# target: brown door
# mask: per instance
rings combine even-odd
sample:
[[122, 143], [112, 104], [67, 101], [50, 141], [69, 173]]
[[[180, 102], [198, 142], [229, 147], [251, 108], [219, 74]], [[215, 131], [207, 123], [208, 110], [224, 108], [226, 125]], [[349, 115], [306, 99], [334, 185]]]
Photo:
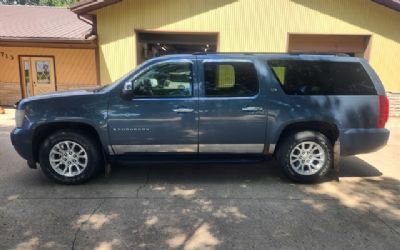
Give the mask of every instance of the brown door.
[[23, 72], [22, 85], [23, 91], [26, 96], [30, 96], [42, 94], [49, 92], [53, 92], [56, 90], [55, 86], [54, 65], [54, 61], [52, 57], [21, 57], [21, 71]]

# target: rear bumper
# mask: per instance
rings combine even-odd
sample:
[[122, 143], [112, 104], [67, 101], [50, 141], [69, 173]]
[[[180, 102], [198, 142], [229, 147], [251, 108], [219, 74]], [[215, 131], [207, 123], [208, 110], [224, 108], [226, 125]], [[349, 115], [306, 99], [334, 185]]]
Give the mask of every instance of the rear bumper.
[[14, 128], [10, 134], [11, 141], [15, 149], [20, 156], [30, 162], [34, 162], [35, 161], [33, 156], [32, 145], [32, 136], [30, 132], [24, 129], [16, 128]]
[[340, 140], [341, 154], [342, 156], [359, 154], [364, 153], [368, 153], [376, 151], [386, 145], [389, 138], [390, 131], [386, 129], [350, 129], [346, 130], [342, 130], [340, 133]]

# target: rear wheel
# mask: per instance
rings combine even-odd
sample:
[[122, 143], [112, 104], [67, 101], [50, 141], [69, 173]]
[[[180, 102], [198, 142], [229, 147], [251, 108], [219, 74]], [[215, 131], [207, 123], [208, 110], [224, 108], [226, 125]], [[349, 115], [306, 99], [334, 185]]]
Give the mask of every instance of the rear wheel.
[[103, 166], [103, 160], [101, 148], [98, 142], [94, 138], [76, 130], [60, 130], [46, 138], [40, 148], [39, 157], [40, 165], [43, 172], [49, 177], [55, 181], [62, 184], [79, 184], [84, 182], [96, 175]]
[[330, 171], [332, 164], [332, 146], [326, 136], [318, 132], [310, 131], [302, 131], [290, 135], [285, 138], [279, 148], [277, 157], [283, 171], [290, 179], [304, 183], [312, 183], [317, 182], [324, 178]]

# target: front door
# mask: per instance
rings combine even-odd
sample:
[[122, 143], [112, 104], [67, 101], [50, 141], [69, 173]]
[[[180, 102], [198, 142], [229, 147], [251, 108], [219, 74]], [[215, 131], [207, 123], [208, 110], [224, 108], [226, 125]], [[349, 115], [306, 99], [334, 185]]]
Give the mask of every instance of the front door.
[[217, 59], [209, 61], [205, 55], [198, 65], [200, 70], [199, 77], [201, 79], [199, 105], [199, 153], [231, 153], [258, 154], [263, 153], [264, 149], [267, 120], [266, 117], [266, 88], [259, 79], [254, 62], [246, 59], [240, 60]]
[[22, 87], [25, 97], [30, 96], [42, 94], [49, 92], [54, 92], [56, 89], [55, 85], [54, 66], [54, 61], [52, 57], [22, 57], [20, 62], [21, 66], [22, 78]]
[[118, 94], [113, 95], [110, 101], [108, 126], [109, 132], [110, 143], [115, 154], [140, 153], [197, 153], [198, 148], [198, 102], [197, 91], [194, 87], [195, 80], [193, 74], [195, 66], [192, 60], [164, 61], [153, 65], [131, 79], [134, 93], [133, 98], [128, 100], [124, 99]]

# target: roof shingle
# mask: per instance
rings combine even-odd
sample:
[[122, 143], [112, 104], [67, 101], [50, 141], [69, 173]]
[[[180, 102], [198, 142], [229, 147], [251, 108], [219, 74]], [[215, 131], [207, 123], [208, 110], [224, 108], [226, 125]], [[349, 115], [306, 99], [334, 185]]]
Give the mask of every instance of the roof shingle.
[[87, 41], [87, 36], [91, 33], [93, 28], [91, 20], [82, 21], [77, 15], [66, 8], [39, 6], [4, 5], [0, 5], [0, 40], [7, 40], [18, 39], [22, 40], [26, 39], [37, 40], [59, 40], [82, 41]]

